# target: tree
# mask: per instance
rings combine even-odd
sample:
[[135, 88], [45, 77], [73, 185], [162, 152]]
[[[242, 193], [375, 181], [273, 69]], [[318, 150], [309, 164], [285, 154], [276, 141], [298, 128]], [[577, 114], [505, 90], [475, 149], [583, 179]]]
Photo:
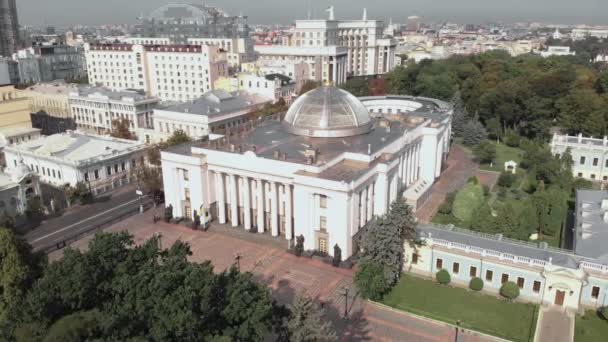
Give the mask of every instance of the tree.
[[142, 186], [142, 190], [148, 193], [155, 193], [163, 190], [163, 185], [162, 172], [159, 167], [150, 167], [143, 165], [132, 171], [132, 175], [135, 179], [138, 185]]
[[475, 120], [471, 120], [464, 125], [463, 130], [463, 143], [468, 146], [473, 146], [479, 144], [487, 139], [487, 132], [483, 125], [479, 121]]
[[453, 108], [452, 131], [456, 137], [464, 137], [464, 127], [468, 120], [469, 120], [467, 111], [462, 99], [459, 91], [455, 93], [455, 94], [451, 101]]
[[500, 187], [503, 187], [508, 188], [512, 187], [517, 177], [517, 176], [513, 174], [510, 172], [502, 172], [499, 177], [497, 183]]
[[98, 310], [92, 310], [88, 311], [82, 311], [62, 317], [49, 328], [47, 333], [42, 342], [78, 342], [88, 340], [101, 335], [102, 330], [100, 327], [102, 317]]
[[370, 94], [369, 87], [367, 79], [360, 77], [354, 77], [341, 84], [339, 87], [347, 91], [353, 95], [358, 97], [369, 96]]
[[445, 285], [449, 284], [451, 280], [451, 277], [448, 271], [444, 269], [442, 269], [438, 271], [435, 276], [438, 283]]
[[334, 252], [332, 261], [332, 265], [335, 267], [339, 267], [342, 260], [341, 259], [341, 250], [338, 244], [337, 243], [334, 247]]
[[358, 264], [358, 268], [355, 274], [354, 282], [363, 297], [373, 300], [379, 300], [390, 288], [385, 275], [386, 272], [383, 266], [372, 261], [363, 261]]
[[496, 145], [488, 141], [484, 141], [474, 147], [473, 150], [474, 153], [479, 162], [488, 164], [493, 163], [496, 156]]
[[127, 119], [121, 119], [116, 119], [112, 121], [112, 125], [111, 136], [116, 138], [132, 140], [136, 140], [135, 135], [130, 131], [131, 121]]
[[191, 138], [184, 131], [180, 129], [174, 131], [172, 135], [168, 138], [167, 142], [169, 146], [172, 146], [184, 143], [190, 142]]
[[484, 283], [482, 279], [478, 277], [472, 277], [469, 283], [469, 288], [474, 291], [480, 291], [483, 289]]
[[313, 80], [308, 80], [304, 82], [299, 92], [299, 96], [300, 95], [304, 94], [319, 87], [321, 83]]
[[66, 197], [71, 204], [75, 204], [79, 203], [83, 204], [87, 204], [91, 202], [93, 198], [92, 194], [89, 190], [89, 188], [86, 183], [82, 182], [77, 182], [74, 188], [68, 185], [65, 188]]
[[511, 281], [506, 281], [508, 282], [503, 283], [499, 291], [502, 296], [508, 299], [512, 300], [518, 297], [520, 293], [519, 287], [515, 283]]
[[290, 306], [290, 312], [288, 324], [289, 341], [300, 342], [308, 342], [337, 341], [337, 337], [329, 322], [323, 318], [323, 310], [309, 297], [305, 295], [298, 295], [295, 299], [294, 303]]
[[27, 200], [27, 205], [25, 213], [27, 218], [32, 222], [39, 223], [43, 219], [44, 215], [43, 207], [39, 196], [35, 196]]

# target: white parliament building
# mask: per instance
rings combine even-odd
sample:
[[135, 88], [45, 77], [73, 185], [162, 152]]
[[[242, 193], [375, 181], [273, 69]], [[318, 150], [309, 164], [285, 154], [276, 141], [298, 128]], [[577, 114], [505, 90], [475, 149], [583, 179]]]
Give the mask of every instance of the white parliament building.
[[161, 153], [166, 205], [173, 207], [173, 216], [192, 219], [195, 212], [207, 211], [218, 222], [240, 229], [270, 234], [274, 237], [293, 241], [296, 236], [304, 236], [304, 248], [333, 254], [333, 245], [341, 247], [343, 259], [350, 257], [356, 249], [358, 232], [375, 216], [384, 214], [397, 196], [404, 196], [414, 208], [425, 200], [429, 188], [440, 174], [450, 146], [452, 110], [448, 104], [437, 100], [404, 96], [388, 96], [357, 98], [345, 91], [331, 86], [323, 86], [298, 97], [285, 115], [247, 123], [233, 134], [219, 139], [176, 146]]

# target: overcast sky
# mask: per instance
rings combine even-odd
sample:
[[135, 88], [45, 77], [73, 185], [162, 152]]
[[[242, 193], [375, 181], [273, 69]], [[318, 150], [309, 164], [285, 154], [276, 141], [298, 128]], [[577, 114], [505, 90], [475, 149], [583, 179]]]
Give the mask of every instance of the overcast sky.
[[[291, 23], [295, 19], [305, 19], [308, 1], [312, 3], [313, 12], [318, 17], [325, 16], [322, 10], [330, 4], [334, 5], [337, 19], [360, 18], [363, 7], [368, 7], [368, 18], [388, 20], [391, 16], [395, 22], [404, 22], [406, 17], [412, 15], [419, 15], [428, 20], [447, 20], [476, 23], [497, 20], [509, 22], [516, 21], [542, 21], [550, 23], [579, 24], [608, 24], [608, 0], [378, 0], [208, 0], [208, 4], [222, 7], [231, 14], [236, 15], [242, 13], [249, 16], [250, 23]], [[141, 13], [147, 14], [155, 8], [168, 3], [200, 3], [198, 0], [17, 0], [21, 24], [34, 25], [49, 25], [64, 26], [76, 24], [107, 24], [134, 23]]]

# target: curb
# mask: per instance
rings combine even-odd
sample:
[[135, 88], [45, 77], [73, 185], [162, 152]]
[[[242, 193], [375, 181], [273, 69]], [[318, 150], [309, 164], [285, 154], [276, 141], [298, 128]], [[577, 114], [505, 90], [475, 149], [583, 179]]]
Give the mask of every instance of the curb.
[[395, 313], [407, 315], [426, 322], [438, 325], [454, 328], [459, 328], [464, 331], [473, 335], [482, 336], [487, 338], [492, 339], [498, 342], [511, 342], [505, 339], [484, 333], [474, 330], [466, 328], [458, 327], [455, 325], [442, 321], [437, 320], [416, 314], [410, 312], [397, 309], [381, 303], [376, 302], [371, 300], [367, 300], [367, 302], [374, 305], [378, 307]]

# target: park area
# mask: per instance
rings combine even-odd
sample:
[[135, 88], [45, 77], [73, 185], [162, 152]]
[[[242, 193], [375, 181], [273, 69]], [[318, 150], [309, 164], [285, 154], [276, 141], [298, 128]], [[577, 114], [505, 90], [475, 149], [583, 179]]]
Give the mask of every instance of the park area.
[[596, 312], [592, 310], [587, 310], [584, 315], [580, 315], [576, 317], [574, 342], [590, 342], [605, 341], [608, 337], [608, 320], [603, 318]]
[[537, 317], [538, 309], [536, 305], [503, 300], [496, 297], [459, 288], [439, 284], [431, 280], [424, 279], [407, 274], [403, 274], [397, 286], [383, 298], [382, 303], [400, 310], [442, 321], [456, 325], [458, 320], [461, 327], [474, 330], [513, 341], [524, 342], [533, 340]]

